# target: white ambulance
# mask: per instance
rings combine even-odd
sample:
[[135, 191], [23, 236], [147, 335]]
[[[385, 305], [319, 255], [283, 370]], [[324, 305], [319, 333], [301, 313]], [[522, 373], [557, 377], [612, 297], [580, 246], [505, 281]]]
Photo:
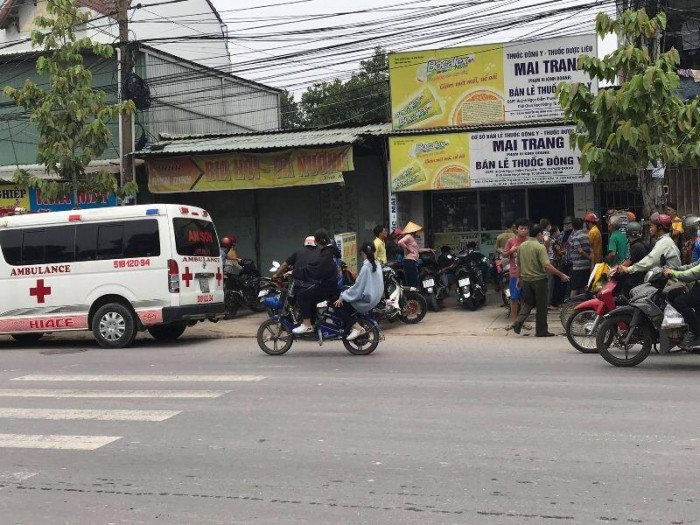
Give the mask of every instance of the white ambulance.
[[172, 340], [182, 335], [187, 326], [202, 320], [218, 320], [224, 314], [224, 299], [222, 265], [217, 234], [210, 216], [205, 210], [188, 206], [156, 204], [152, 205], [23, 215], [0, 218], [0, 334], [9, 334], [19, 342], [33, 343], [49, 332], [91, 330], [99, 344], [106, 348], [120, 348], [132, 344], [138, 331], [147, 330], [158, 340]]

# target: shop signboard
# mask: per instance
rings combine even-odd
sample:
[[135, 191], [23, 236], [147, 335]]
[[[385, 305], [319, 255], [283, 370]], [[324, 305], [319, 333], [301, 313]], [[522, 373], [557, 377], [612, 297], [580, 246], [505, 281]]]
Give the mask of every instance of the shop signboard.
[[77, 196], [78, 200], [77, 207], [74, 198], [72, 194], [54, 199], [47, 199], [39, 188], [30, 188], [29, 195], [30, 210], [33, 212], [41, 212], [64, 211], [76, 209], [88, 209], [112, 207], [117, 205], [117, 200], [115, 194], [104, 195], [98, 192], [80, 192]]
[[336, 234], [334, 238], [340, 250], [342, 259], [354, 273], [358, 273], [358, 255], [357, 234], [354, 232], [344, 233]]
[[200, 155], [152, 159], [147, 160], [149, 176], [149, 190], [153, 193], [172, 193], [226, 190], [237, 190], [310, 185], [343, 182], [343, 172], [354, 170], [352, 145], [338, 147], [288, 150], [265, 153], [244, 153], [236, 152], [223, 155]]
[[10, 213], [14, 213], [17, 208], [24, 208], [25, 210], [29, 210], [29, 193], [27, 187], [10, 184], [4, 184], [0, 183], [0, 216]]
[[390, 54], [390, 72], [393, 129], [422, 129], [449, 126], [466, 126], [484, 124], [562, 118], [563, 112], [555, 97], [556, 88], [561, 81], [586, 83], [593, 93], [597, 93], [597, 83], [578, 67], [578, 58], [583, 54], [597, 56], [597, 37], [593, 34], [571, 37], [563, 37], [533, 41], [482, 45]]
[[590, 182], [590, 177], [581, 174], [579, 156], [569, 145], [569, 136], [574, 127], [568, 126], [510, 129], [481, 132], [431, 135], [409, 135], [390, 138], [390, 153], [392, 161], [392, 192], [411, 191], [562, 184]]

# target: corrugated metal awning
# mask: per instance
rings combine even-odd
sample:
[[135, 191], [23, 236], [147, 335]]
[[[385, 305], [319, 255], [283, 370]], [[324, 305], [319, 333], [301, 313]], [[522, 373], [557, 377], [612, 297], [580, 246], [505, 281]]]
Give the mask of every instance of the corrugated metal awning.
[[570, 125], [571, 123], [561, 119], [550, 119], [533, 121], [485, 124], [456, 127], [445, 127], [425, 129], [414, 129], [394, 131], [391, 123], [367, 125], [359, 127], [292, 130], [282, 131], [187, 135], [160, 133], [161, 140], [151, 144], [135, 155], [141, 158], [160, 156], [209, 153], [222, 153], [238, 151], [250, 151], [354, 144], [364, 137], [375, 136], [396, 136], [422, 134], [462, 133], [486, 130], [531, 127]]
[[349, 128], [323, 129], [314, 129], [293, 131], [259, 132], [218, 135], [181, 135], [161, 134], [161, 140], [149, 146], [137, 153], [137, 157], [146, 157], [166, 155], [261, 150], [280, 149], [300, 147], [326, 146], [356, 143], [365, 136], [379, 136], [388, 134], [391, 130], [391, 123]]

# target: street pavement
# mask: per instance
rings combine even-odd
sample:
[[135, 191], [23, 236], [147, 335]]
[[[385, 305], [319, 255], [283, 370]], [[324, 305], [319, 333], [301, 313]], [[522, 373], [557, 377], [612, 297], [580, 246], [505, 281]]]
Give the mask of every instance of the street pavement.
[[353, 357], [339, 344], [296, 343], [287, 355], [273, 358], [262, 353], [252, 338], [208, 338], [195, 334], [168, 346], [142, 337], [133, 349], [103, 351], [87, 340], [65, 338], [22, 349], [0, 337], [0, 505], [3, 524], [200, 523], [505, 523], [696, 523], [700, 517], [697, 471], [700, 466], [698, 424], [700, 356], [653, 356], [636, 369], [615, 369], [596, 355], [583, 355], [570, 348], [564, 338], [504, 337], [405, 336], [396, 328], [370, 357]]

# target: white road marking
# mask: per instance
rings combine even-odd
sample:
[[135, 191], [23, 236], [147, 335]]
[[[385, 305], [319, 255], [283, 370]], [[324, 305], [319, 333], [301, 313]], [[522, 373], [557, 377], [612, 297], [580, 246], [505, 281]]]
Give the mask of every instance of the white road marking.
[[36, 475], [38, 473], [19, 471], [21, 472], [0, 472], [0, 483], [19, 483], [27, 480]]
[[121, 439], [121, 436], [91, 436], [69, 435], [37, 435], [15, 434], [0, 434], [0, 448], [17, 448], [40, 449], [73, 450], [94, 450]]
[[0, 389], [0, 397], [57, 398], [218, 398], [231, 392], [231, 390], [83, 390], [61, 389]]
[[255, 382], [264, 380], [268, 376], [244, 375], [44, 375], [36, 374], [23, 376], [11, 379], [13, 381], [43, 381], [66, 382], [70, 381], [81, 382], [194, 382]]
[[159, 422], [164, 421], [181, 413], [181, 411], [159, 410], [101, 410], [79, 409], [45, 409], [23, 408], [0, 408], [0, 418], [32, 419], [51, 420], [84, 420], [107, 421], [138, 421]]

